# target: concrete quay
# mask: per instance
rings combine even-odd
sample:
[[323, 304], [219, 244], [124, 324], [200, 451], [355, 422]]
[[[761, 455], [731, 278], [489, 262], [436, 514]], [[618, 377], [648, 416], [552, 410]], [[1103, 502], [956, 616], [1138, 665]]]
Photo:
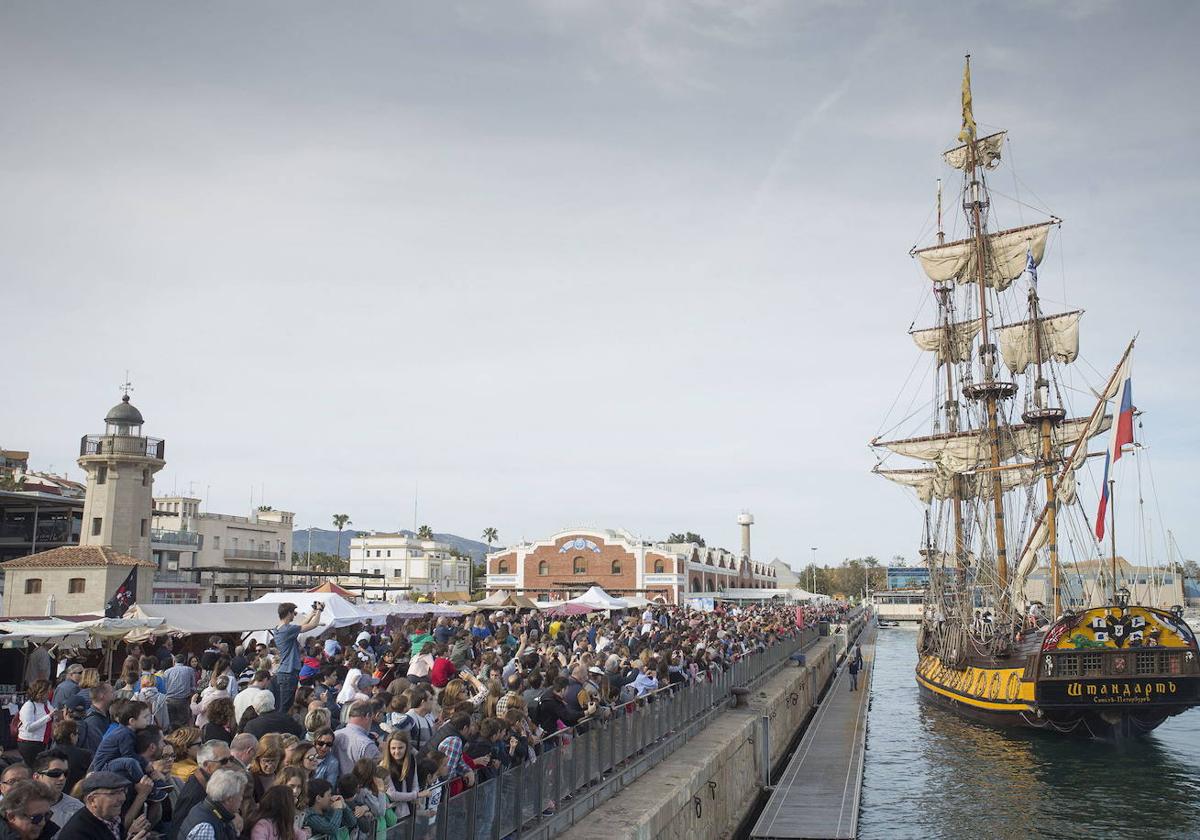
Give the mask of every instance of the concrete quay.
[[850, 675], [844, 666], [832, 681], [829, 692], [809, 724], [801, 741], [749, 836], [755, 840], [850, 840], [856, 837], [863, 771], [874, 647], [875, 628], [872, 623], [859, 638], [864, 660], [856, 691], [849, 691]]
[[[625, 837], [646, 840], [713, 840], [729, 836], [750, 814], [760, 798], [765, 779], [764, 763], [774, 769], [815, 707], [821, 691], [827, 685], [846, 646], [847, 637], [854, 638], [866, 621], [860, 617], [843, 633], [819, 638], [806, 650], [804, 666], [786, 665], [753, 690], [745, 707], [726, 710], [675, 752], [596, 808], [580, 822], [557, 836], [569, 840], [618, 840]], [[763, 747], [763, 717], [769, 719], [766, 760]]]

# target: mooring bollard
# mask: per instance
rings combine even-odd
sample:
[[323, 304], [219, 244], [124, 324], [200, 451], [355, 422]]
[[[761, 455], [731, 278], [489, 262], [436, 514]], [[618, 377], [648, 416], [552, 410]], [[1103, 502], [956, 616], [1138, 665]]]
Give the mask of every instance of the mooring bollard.
[[733, 708], [743, 708], [747, 706], [750, 693], [749, 688], [739, 686], [731, 689], [731, 693], [734, 699], [734, 703]]

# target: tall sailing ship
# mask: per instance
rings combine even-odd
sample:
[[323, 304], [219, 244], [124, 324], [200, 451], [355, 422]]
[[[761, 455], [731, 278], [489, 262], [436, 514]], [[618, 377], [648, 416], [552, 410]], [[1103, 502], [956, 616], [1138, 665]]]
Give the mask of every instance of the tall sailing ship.
[[[997, 230], [987, 174], [1000, 165], [1007, 132], [977, 136], [971, 95], [969, 55], [963, 77], [961, 144], [942, 154], [946, 164], [961, 172], [964, 236], [949, 242], [943, 230], [939, 181], [936, 242], [911, 252], [930, 281], [936, 318], [928, 327], [909, 331], [918, 347], [931, 354], [934, 375], [931, 417], [917, 436], [874, 438], [877, 474], [913, 489], [923, 504], [922, 551], [930, 567], [930, 584], [924, 600], [916, 678], [923, 698], [977, 720], [1088, 737], [1122, 737], [1146, 734], [1168, 718], [1200, 703], [1200, 650], [1180, 606], [1155, 604], [1116, 553], [1114, 465], [1134, 442], [1130, 368], [1132, 340], [1104, 383], [1088, 397], [1088, 413], [1069, 413], [1070, 394], [1080, 392], [1080, 374], [1069, 367], [1078, 358], [1081, 310], [1046, 311], [1036, 277], [1058, 217]], [[1076, 484], [1103, 463], [1099, 509], [1088, 516]], [[1107, 451], [1089, 453], [1089, 441], [1107, 436]], [[1076, 585], [1083, 564], [1093, 569], [1090, 585]], [[1048, 580], [1042, 596], [1030, 582], [1032, 574]], [[894, 465], [893, 455], [923, 463]]]

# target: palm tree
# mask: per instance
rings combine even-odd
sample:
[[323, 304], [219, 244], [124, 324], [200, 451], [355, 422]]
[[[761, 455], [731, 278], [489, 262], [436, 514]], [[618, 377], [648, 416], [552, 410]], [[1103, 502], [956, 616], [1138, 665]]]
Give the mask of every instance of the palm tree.
[[433, 540], [434, 534], [431, 527], [427, 525], [423, 525], [418, 528], [417, 535], [419, 539], [426, 540]]
[[482, 538], [490, 548], [494, 542], [498, 541], [498, 530], [494, 527], [486, 527], [482, 533]]
[[332, 520], [334, 525], [338, 531], [337, 556], [339, 559], [342, 540], [342, 529], [348, 524], [352, 524], [349, 514], [340, 513], [333, 515]]

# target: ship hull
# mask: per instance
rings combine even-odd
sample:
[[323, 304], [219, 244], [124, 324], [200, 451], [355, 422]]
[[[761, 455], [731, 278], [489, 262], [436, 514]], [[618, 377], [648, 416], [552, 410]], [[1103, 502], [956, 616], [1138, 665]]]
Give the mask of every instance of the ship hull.
[[995, 727], [1045, 732], [1064, 736], [1090, 739], [1117, 740], [1144, 736], [1155, 729], [1170, 717], [1185, 709], [1177, 708], [1100, 712], [1090, 709], [1040, 709], [1035, 705], [1028, 709], [985, 707], [942, 691], [917, 678], [921, 699], [931, 706], [949, 711], [971, 721]]

